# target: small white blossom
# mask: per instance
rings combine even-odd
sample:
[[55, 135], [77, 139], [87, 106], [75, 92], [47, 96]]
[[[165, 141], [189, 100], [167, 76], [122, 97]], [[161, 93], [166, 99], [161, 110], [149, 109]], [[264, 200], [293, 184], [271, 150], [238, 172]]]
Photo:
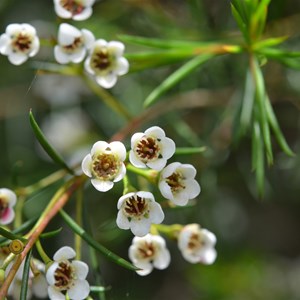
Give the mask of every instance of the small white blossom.
[[21, 24], [12, 24], [8, 25], [5, 32], [0, 37], [0, 53], [4, 55], [8, 56], [8, 60], [15, 65], [19, 65], [23, 63], [30, 57], [36, 55], [39, 50], [40, 45], [39, 38], [37, 37], [35, 28], [28, 24], [25, 23]]
[[15, 214], [13, 208], [15, 206], [17, 199], [16, 195], [12, 190], [5, 188], [1, 188], [0, 191], [0, 225], [4, 225], [8, 224], [12, 222], [15, 216]]
[[58, 35], [58, 45], [55, 46], [54, 50], [54, 54], [55, 58], [59, 63], [64, 64], [71, 62], [76, 63], [80, 63], [85, 58], [87, 51], [92, 45], [94, 43], [95, 39], [92, 33], [88, 30], [84, 29], [80, 30], [73, 26], [66, 23], [62, 23], [59, 28]]
[[182, 164], [178, 162], [175, 162], [170, 164], [161, 171], [159, 182], [159, 187], [160, 191], [165, 198], [171, 200], [175, 205], [183, 206], [187, 204], [189, 199], [192, 199], [198, 196], [200, 192], [200, 186], [196, 180], [194, 179], [196, 175], [196, 169], [192, 165], [188, 164]]
[[119, 228], [124, 229], [131, 229], [132, 233], [137, 236], [143, 236], [149, 233], [150, 228], [152, 223], [157, 224], [161, 223], [164, 218], [164, 214], [161, 207], [159, 203], [156, 202], [152, 193], [143, 191], [133, 192], [123, 195], [119, 200], [117, 206], [119, 210], [116, 221]]
[[129, 249], [129, 257], [135, 266], [143, 270], [136, 271], [139, 275], [143, 276], [147, 275], [153, 271], [153, 267], [161, 270], [167, 268], [170, 263], [170, 254], [166, 246], [165, 240], [161, 236], [148, 234], [143, 237], [134, 237], [132, 243]]
[[89, 269], [87, 264], [81, 261], [76, 260], [72, 260], [76, 255], [75, 251], [70, 247], [65, 246], [61, 248], [55, 253], [53, 258], [54, 262], [51, 264], [46, 273], [46, 278], [49, 285], [48, 290], [48, 295], [51, 300], [65, 300], [65, 293], [67, 293], [69, 298], [75, 300], [80, 300], [84, 299], [89, 295], [90, 289], [89, 284], [86, 279], [87, 274]]
[[90, 54], [85, 62], [85, 70], [90, 74], [94, 76], [97, 83], [101, 86], [105, 88], [111, 88], [116, 84], [118, 76], [123, 75], [127, 73], [129, 68], [129, 64], [127, 60], [123, 56], [124, 51], [125, 47], [121, 42], [116, 41], [112, 41], [108, 42], [102, 39], [100, 39], [95, 42], [90, 50]]
[[144, 133], [140, 132], [134, 134], [131, 139], [131, 149], [129, 156], [130, 162], [135, 166], [139, 168], [144, 168], [148, 167], [154, 169], [158, 171], [162, 170], [166, 166], [167, 161], [175, 152], [175, 144], [173, 140], [165, 136], [165, 132], [161, 128], [157, 126], [153, 126], [145, 131]]
[[86, 155], [82, 162], [82, 170], [87, 176], [92, 178], [91, 182], [96, 189], [103, 192], [110, 190], [113, 186], [115, 182], [122, 180], [126, 173], [126, 168], [123, 162], [126, 158], [126, 149], [123, 143], [117, 141], [110, 143], [103, 141], [97, 141], [93, 146], [90, 154]]
[[190, 224], [183, 227], [179, 234], [178, 239], [178, 246], [181, 251], [183, 256], [188, 262], [192, 263], [196, 263], [211, 264], [215, 261], [217, 254], [215, 248], [216, 240], [216, 236], [211, 232], [206, 229], [201, 229], [200, 224]]
[[65, 19], [69, 19], [71, 18], [74, 20], [78, 21], [85, 20], [91, 16], [93, 11], [92, 10], [92, 5], [94, 4], [95, 0], [54, 0], [54, 6], [56, 14], [60, 17]]

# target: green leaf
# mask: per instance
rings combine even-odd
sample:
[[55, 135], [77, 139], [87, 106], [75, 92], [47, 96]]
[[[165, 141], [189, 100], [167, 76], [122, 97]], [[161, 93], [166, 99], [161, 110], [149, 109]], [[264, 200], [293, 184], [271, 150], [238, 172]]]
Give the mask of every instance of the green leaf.
[[253, 46], [255, 50], [256, 51], [262, 48], [266, 48], [276, 46], [284, 42], [289, 37], [287, 36], [281, 36], [283, 37], [270, 38], [256, 42], [254, 46]]
[[295, 156], [295, 154], [291, 149], [286, 141], [286, 140], [279, 126], [276, 116], [274, 112], [271, 104], [269, 100], [269, 98], [267, 98], [266, 101], [266, 110], [269, 123], [273, 131], [277, 141], [281, 148], [287, 155], [291, 156]]
[[196, 57], [189, 61], [178, 69], [163, 81], [158, 87], [154, 89], [146, 99], [143, 105], [147, 107], [153, 104], [156, 100], [179, 82], [184, 78], [210, 59], [216, 55], [210, 54], [204, 54]]
[[260, 125], [256, 120], [253, 125], [252, 147], [252, 167], [255, 172], [256, 181], [256, 185], [258, 189], [259, 195], [262, 197], [264, 194], [265, 177], [264, 168], [264, 146], [262, 142], [261, 132]]
[[0, 234], [7, 239], [12, 240], [18, 239], [24, 242], [28, 241], [26, 240], [28, 239], [26, 239], [21, 236], [19, 236], [7, 230], [2, 227], [0, 227]]
[[26, 300], [27, 298], [28, 280], [29, 280], [30, 262], [31, 258], [32, 250], [30, 250], [25, 259], [24, 267], [23, 272], [21, 287], [20, 296], [20, 300]]
[[207, 150], [205, 146], [202, 147], [177, 147], [175, 153], [175, 155], [183, 155], [198, 154], [202, 153]]
[[253, 70], [252, 68], [255, 83], [256, 91], [257, 112], [256, 117], [259, 121], [262, 132], [264, 143], [266, 150], [267, 159], [269, 164], [273, 164], [273, 156], [271, 140], [270, 131], [269, 125], [267, 117], [265, 105], [267, 96], [266, 94], [264, 80], [261, 69], [259, 67], [257, 59], [253, 59]]
[[70, 76], [77, 76], [81, 74], [82, 73], [82, 69], [81, 65], [78, 64], [62, 65], [54, 63], [49, 63], [38, 61], [34, 61], [30, 63], [34, 70], [35, 68], [39, 73], [44, 74], [42, 73], [58, 74]]
[[62, 158], [50, 144], [43, 133], [35, 120], [35, 119], [31, 110], [30, 111], [29, 115], [30, 121], [30, 123], [35, 135], [38, 140], [40, 144], [46, 152], [52, 159], [55, 162], [62, 167], [66, 169], [69, 173], [74, 174], [73, 170], [69, 168]]
[[63, 210], [59, 210], [62, 217], [68, 226], [92, 247], [104, 255], [109, 259], [115, 263], [127, 269], [135, 271], [139, 269], [132, 264], [114, 253], [103, 246], [96, 241], [81, 227]]
[[232, 14], [241, 32], [244, 37], [244, 39], [248, 42], [250, 41], [246, 23], [243, 20], [243, 19], [238, 11], [235, 6], [231, 3], [231, 8]]
[[206, 45], [210, 44], [206, 42], [190, 41], [168, 40], [164, 39], [148, 38], [138, 36], [124, 35], [118, 35], [119, 39], [124, 42], [138, 45], [145, 46], [162, 49], [175, 49], [182, 48], [186, 49], [189, 48], [193, 48], [205, 45]]
[[[7, 241], [7, 239], [11, 240], [16, 239], [20, 239], [20, 235], [19, 237], [17, 234], [26, 230], [29, 228], [36, 222], [37, 218], [33, 218], [23, 223], [21, 226], [14, 230], [8, 233], [13, 234], [9, 237], [4, 237], [0, 238], [0, 245], [5, 242]], [[5, 235], [0, 232], [0, 234], [4, 236]], [[2, 229], [4, 228], [0, 227], [0, 231]]]
[[61, 227], [56, 230], [44, 233], [40, 235], [40, 238], [46, 239], [51, 238], [56, 236], [62, 231], [62, 227]]

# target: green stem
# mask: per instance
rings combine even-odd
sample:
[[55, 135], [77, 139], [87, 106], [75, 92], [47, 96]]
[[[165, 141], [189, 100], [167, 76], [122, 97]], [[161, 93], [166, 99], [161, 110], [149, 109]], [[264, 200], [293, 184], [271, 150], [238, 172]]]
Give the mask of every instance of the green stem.
[[43, 248], [41, 244], [39, 239], [38, 238], [35, 244], [36, 247], [39, 254], [43, 261], [46, 265], [52, 262], [52, 261], [46, 253]]
[[129, 163], [126, 166], [126, 168], [127, 170], [139, 175], [145, 178], [150, 182], [154, 184], [157, 184], [158, 176], [159, 172], [155, 170], [144, 169], [138, 168]]
[[[77, 191], [76, 200], [76, 221], [79, 226], [82, 226], [82, 218], [83, 200], [83, 192], [82, 187]], [[81, 259], [81, 252], [82, 240], [80, 236], [79, 235], [75, 235], [75, 243], [76, 259], [79, 260]]]
[[163, 224], [152, 224], [151, 227], [151, 231], [153, 226], [158, 232], [159, 232], [163, 233], [169, 237], [171, 239], [176, 239], [180, 231], [182, 230], [183, 226], [184, 225], [178, 224], [167, 225]]

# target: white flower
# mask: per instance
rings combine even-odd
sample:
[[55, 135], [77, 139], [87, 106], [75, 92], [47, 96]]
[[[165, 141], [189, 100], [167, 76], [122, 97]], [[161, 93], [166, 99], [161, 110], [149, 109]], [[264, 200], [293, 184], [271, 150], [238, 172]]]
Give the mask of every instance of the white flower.
[[196, 169], [192, 165], [188, 164], [182, 164], [178, 162], [175, 162], [170, 164], [161, 171], [159, 182], [159, 187], [160, 191], [165, 198], [171, 200], [175, 204], [181, 206], [186, 205], [189, 199], [192, 199], [198, 196], [200, 192], [200, 186], [196, 180], [194, 179], [196, 175]]
[[12, 190], [5, 188], [1, 188], [0, 191], [0, 224], [4, 225], [8, 224], [12, 222], [15, 216], [15, 214], [13, 208], [16, 203], [17, 199], [16, 195]]
[[95, 0], [54, 0], [54, 6], [56, 14], [60, 17], [65, 19], [69, 19], [71, 18], [74, 20], [78, 21], [85, 20], [91, 16], [92, 14], [92, 5], [94, 4]]
[[152, 223], [157, 224], [161, 223], [164, 218], [164, 214], [161, 207], [159, 203], [156, 202], [152, 193], [143, 191], [140, 191], [135, 193], [133, 192], [123, 195], [118, 201], [117, 207], [119, 210], [116, 221], [119, 228], [124, 229], [131, 229], [132, 233], [137, 236], [143, 236], [149, 233], [150, 227]]
[[69, 261], [74, 258], [76, 254], [72, 248], [66, 246], [61, 248], [55, 253], [53, 258], [54, 262], [51, 264], [46, 273], [46, 278], [49, 285], [48, 290], [48, 295], [50, 299], [55, 300], [64, 300], [65, 298], [64, 293], [67, 293], [70, 299], [77, 300], [85, 299], [89, 294], [90, 290], [89, 283], [85, 279], [88, 273], [89, 268], [87, 264], [81, 261], [75, 260]]
[[22, 24], [12, 24], [8, 25], [5, 32], [0, 37], [0, 53], [7, 56], [10, 62], [15, 65], [19, 65], [23, 63], [30, 57], [32, 57], [37, 54], [40, 45], [39, 38], [37, 37], [35, 28], [28, 24], [24, 23]]
[[116, 84], [118, 76], [123, 75], [127, 73], [129, 68], [129, 64], [127, 60], [123, 56], [124, 46], [121, 42], [115, 41], [108, 42], [102, 39], [100, 39], [95, 42], [90, 50], [90, 54], [86, 60], [84, 65], [87, 72], [95, 77], [97, 83], [101, 86], [105, 88], [111, 88]]
[[[38, 273], [35, 276], [31, 270], [29, 270], [29, 274], [27, 294], [27, 300], [31, 299], [33, 295], [38, 298], [46, 298], [48, 295], [47, 290], [48, 286], [45, 275], [45, 265], [40, 261], [36, 259], [32, 259], [31, 264]], [[15, 300], [19, 300], [22, 283], [24, 267], [24, 261], [23, 261], [16, 274], [8, 290], [8, 295], [12, 297]], [[6, 270], [6, 274], [8, 274], [13, 264], [12, 262]]]
[[167, 161], [175, 152], [175, 145], [174, 141], [169, 138], [165, 136], [165, 132], [161, 128], [157, 126], [153, 126], [145, 131], [144, 133], [140, 132], [133, 135], [131, 139], [131, 150], [129, 156], [130, 162], [135, 166], [139, 168], [144, 168], [148, 167], [154, 169], [158, 171], [162, 170], [166, 166]]
[[93, 146], [90, 154], [86, 155], [82, 162], [82, 170], [87, 176], [92, 178], [91, 182], [96, 189], [103, 192], [110, 190], [113, 186], [115, 182], [122, 180], [126, 173], [126, 168], [123, 162], [126, 157], [126, 149], [123, 143], [117, 141], [110, 143], [103, 141], [97, 141]]
[[76, 63], [80, 63], [85, 58], [87, 51], [92, 45], [94, 43], [95, 39], [93, 35], [90, 31], [85, 29], [79, 30], [75, 27], [65, 23], [62, 23], [59, 28], [58, 35], [58, 45], [55, 46], [54, 50], [54, 54], [55, 58], [59, 63], [64, 64], [71, 62]]
[[165, 240], [161, 236], [148, 234], [143, 237], [134, 237], [132, 243], [129, 249], [129, 257], [135, 266], [143, 270], [136, 271], [139, 275], [143, 276], [147, 275], [152, 272], [153, 268], [154, 267], [161, 270], [167, 268], [170, 263], [170, 254], [166, 246]]
[[217, 255], [216, 251], [214, 247], [216, 243], [216, 236], [211, 232], [205, 229], [201, 229], [200, 224], [190, 224], [183, 227], [179, 234], [178, 239], [178, 246], [181, 251], [183, 256], [187, 261], [191, 263], [195, 263], [212, 264], [215, 260]]

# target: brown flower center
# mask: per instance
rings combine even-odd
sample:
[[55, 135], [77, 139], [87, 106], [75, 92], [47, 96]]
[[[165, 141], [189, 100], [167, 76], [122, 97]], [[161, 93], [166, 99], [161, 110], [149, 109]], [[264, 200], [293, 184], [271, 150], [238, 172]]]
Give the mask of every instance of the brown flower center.
[[114, 179], [114, 178], [117, 174], [122, 164], [122, 162], [116, 158], [113, 154], [109, 153], [103, 153], [101, 154], [100, 154], [94, 158], [93, 157], [92, 171], [93, 175], [97, 178], [104, 180], [109, 180]]
[[145, 162], [159, 158], [161, 156], [160, 152], [160, 148], [158, 142], [157, 144], [157, 140], [151, 137], [144, 137], [139, 141], [135, 147], [135, 151], [142, 161]]
[[155, 255], [155, 248], [153, 244], [154, 243], [149, 242], [145, 242], [138, 248], [139, 254], [139, 256], [143, 259], [152, 259]]
[[185, 189], [185, 185], [182, 182], [184, 178], [181, 173], [177, 172], [174, 172], [172, 175], [166, 178], [166, 183], [170, 186], [172, 193], [175, 193], [183, 189]]
[[188, 245], [188, 249], [192, 252], [199, 250], [204, 245], [204, 241], [202, 239], [200, 234], [198, 233], [192, 233], [192, 236], [191, 234], [187, 247]]
[[82, 37], [79, 37], [75, 38], [72, 44], [63, 46], [64, 50], [67, 52], [72, 52], [77, 49], [82, 47], [83, 43], [83, 41]]
[[4, 216], [7, 211], [8, 207], [8, 203], [7, 203], [6, 199], [2, 198], [0, 198], [0, 218]]
[[126, 200], [124, 209], [128, 217], [138, 217], [142, 216], [147, 217], [149, 212], [148, 201], [145, 199], [141, 197], [137, 196], [132, 196]]
[[25, 33], [20, 33], [15, 36], [14, 37], [12, 43], [12, 47], [15, 52], [27, 52], [31, 49], [32, 45], [32, 40], [33, 40], [32, 36], [29, 35]]
[[70, 263], [66, 261], [67, 262], [60, 262], [57, 269], [56, 269], [54, 274], [55, 282], [55, 286], [60, 290], [65, 290], [70, 288], [70, 286], [75, 278], [74, 277], [74, 271]]
[[105, 48], [96, 48], [92, 55], [91, 64], [92, 69], [102, 71], [107, 70], [111, 65], [111, 57], [107, 49]]
[[75, 0], [60, 0], [60, 5], [66, 10], [72, 13], [72, 15], [76, 15], [81, 13], [84, 9], [85, 7], [79, 2]]

